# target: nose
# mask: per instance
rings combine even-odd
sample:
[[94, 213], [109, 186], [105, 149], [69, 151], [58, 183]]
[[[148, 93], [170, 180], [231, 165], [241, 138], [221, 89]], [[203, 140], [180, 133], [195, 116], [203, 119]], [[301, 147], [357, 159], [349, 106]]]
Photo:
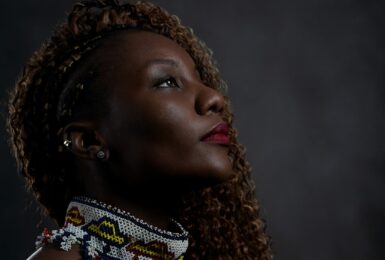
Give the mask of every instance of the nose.
[[223, 95], [217, 90], [210, 87], [206, 86], [203, 85], [200, 89], [196, 101], [196, 106], [195, 108], [198, 114], [203, 115], [209, 114], [212, 113], [222, 113], [224, 106], [225, 101]]

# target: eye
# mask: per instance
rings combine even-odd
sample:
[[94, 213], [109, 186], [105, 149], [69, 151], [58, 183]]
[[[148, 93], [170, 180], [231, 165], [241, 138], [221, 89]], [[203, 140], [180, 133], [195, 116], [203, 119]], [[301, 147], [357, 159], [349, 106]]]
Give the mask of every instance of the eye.
[[155, 83], [155, 87], [162, 88], [169, 88], [167, 87], [175, 88], [179, 88], [179, 87], [178, 83], [177, 83], [175, 78], [171, 77], [167, 77], [169, 78], [163, 79], [156, 84]]

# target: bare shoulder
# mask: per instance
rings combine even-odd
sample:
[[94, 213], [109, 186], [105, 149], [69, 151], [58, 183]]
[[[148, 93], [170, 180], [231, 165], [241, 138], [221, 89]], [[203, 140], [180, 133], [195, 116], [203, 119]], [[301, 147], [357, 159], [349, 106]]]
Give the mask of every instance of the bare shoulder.
[[35, 251], [31, 256], [26, 259], [29, 260], [50, 260], [55, 259], [60, 260], [64, 259], [73, 260], [78, 260], [82, 259], [80, 251], [80, 246], [78, 245], [73, 245], [71, 249], [69, 251], [65, 251], [54, 246], [50, 244], [47, 245]]

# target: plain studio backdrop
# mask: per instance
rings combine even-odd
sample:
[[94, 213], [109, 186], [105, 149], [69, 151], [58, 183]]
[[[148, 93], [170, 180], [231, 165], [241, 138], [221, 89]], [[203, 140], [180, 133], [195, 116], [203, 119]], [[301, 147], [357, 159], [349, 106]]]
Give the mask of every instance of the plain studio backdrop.
[[[277, 259], [313, 260], [318, 259], [385, 259], [385, 135], [385, 98], [384, 79], [385, 57], [385, 2], [381, 0], [278, 0], [266, 1], [244, 0], [236, 1], [160, 0], [154, 1], [180, 17], [183, 23], [193, 28], [195, 33], [213, 50], [222, 75], [228, 84], [240, 140], [247, 148], [247, 156], [252, 165], [257, 187], [257, 194], [262, 204]], [[7, 90], [13, 85], [23, 65], [31, 55], [51, 33], [55, 25], [61, 23], [72, 7], [73, 1], [24, 0], [20, 1], [1, 1], [0, 27], [1, 31], [1, 101], [5, 103]], [[4, 124], [2, 120], [0, 149], [1, 157], [1, 237], [2, 259], [24, 259], [33, 251], [35, 238], [49, 222], [45, 219], [42, 225], [37, 226], [40, 218], [30, 196], [25, 192], [22, 178], [18, 174], [7, 145]]]

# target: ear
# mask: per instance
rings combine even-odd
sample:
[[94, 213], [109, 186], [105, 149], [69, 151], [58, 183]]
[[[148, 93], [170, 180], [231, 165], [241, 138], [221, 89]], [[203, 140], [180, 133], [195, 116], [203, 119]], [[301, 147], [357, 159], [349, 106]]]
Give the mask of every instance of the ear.
[[[109, 156], [109, 152], [105, 138], [101, 134], [96, 128], [95, 124], [91, 122], [72, 122], [65, 126], [63, 130], [63, 143], [67, 142], [68, 145], [66, 145], [73, 154], [78, 157], [83, 159], [90, 160], [94, 160], [103, 161], [108, 160]], [[105, 152], [104, 153], [104, 158], [101, 158], [96, 155], [101, 151]]]

